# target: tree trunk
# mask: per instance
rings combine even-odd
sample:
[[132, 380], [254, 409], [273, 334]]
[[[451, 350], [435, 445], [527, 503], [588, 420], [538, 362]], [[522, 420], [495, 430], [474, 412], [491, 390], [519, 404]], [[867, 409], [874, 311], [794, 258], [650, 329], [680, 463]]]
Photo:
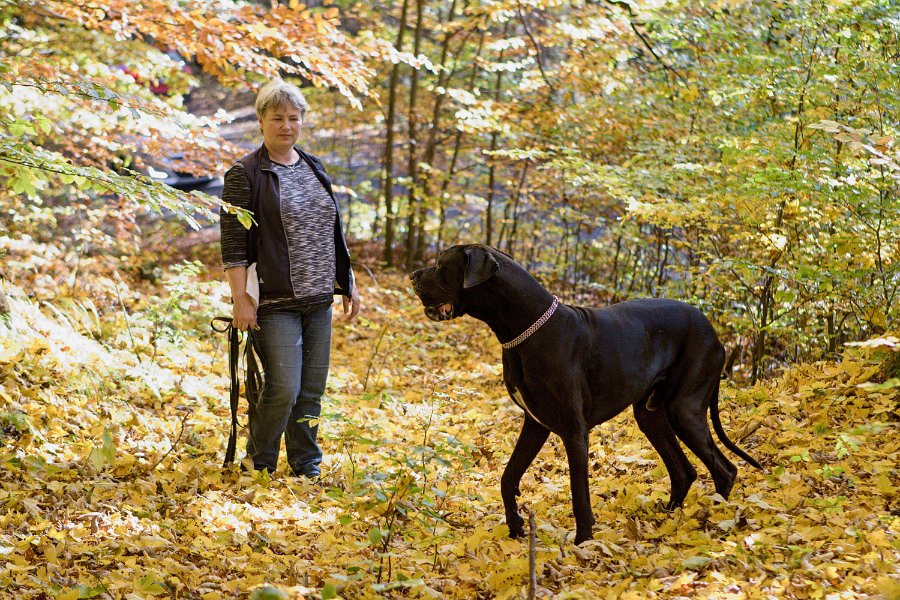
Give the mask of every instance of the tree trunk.
[[[446, 197], [448, 188], [456, 171], [456, 167], [460, 153], [462, 141], [462, 131], [457, 129], [455, 137], [454, 147], [450, 164], [443, 178], [440, 190], [437, 195], [439, 206], [440, 219], [437, 240], [437, 249], [438, 253], [443, 250], [444, 236], [444, 231], [446, 224]], [[478, 63], [476, 59], [480, 57], [483, 47], [485, 36], [483, 31], [481, 31], [477, 50], [472, 61], [473, 66], [469, 81], [469, 87], [466, 89], [473, 89], [479, 72]]]
[[437, 239], [437, 252], [439, 253], [443, 250], [444, 235], [444, 231], [446, 224], [446, 193], [449, 187], [452, 177], [455, 172], [461, 148], [462, 136], [463, 134], [461, 130], [457, 130], [455, 138], [454, 147], [450, 163], [438, 194], [439, 209], [440, 215]]
[[[390, 78], [388, 104], [388, 111], [386, 121], [385, 161], [384, 195], [385, 211], [385, 234], [384, 261], [387, 267], [393, 266], [394, 259], [393, 250], [395, 231], [395, 218], [393, 200], [393, 147], [394, 143], [397, 93], [400, 65], [398, 64], [393, 65]], [[395, 49], [401, 53], [406, 29], [406, 24], [409, 0], [404, 0], [402, 5], [400, 21]]]
[[[418, 154], [417, 123], [416, 109], [419, 81], [419, 68], [413, 68], [410, 79], [408, 114], [408, 150], [407, 173], [408, 180], [407, 209], [407, 227], [405, 247], [405, 258], [407, 268], [411, 268], [416, 251], [417, 229], [417, 220], [421, 198], [417, 185], [418, 181], [418, 167], [417, 158]], [[414, 45], [413, 52], [414, 56], [418, 56], [421, 49], [422, 18], [425, 0], [416, 0], [416, 17], [414, 33]]]
[[619, 296], [618, 289], [619, 291], [619, 259], [622, 248], [622, 242], [623, 234], [619, 233], [616, 237], [615, 242], [615, 251], [613, 259], [611, 278], [612, 282], [612, 296], [609, 300], [610, 303], [616, 301]]
[[[782, 257], [790, 251], [790, 245], [786, 246], [773, 253], [759, 300], [760, 314], [759, 329], [756, 333], [752, 355], [751, 385], [758, 381], [763, 367], [763, 360], [768, 342], [768, 329], [773, 321], [776, 282], [775, 270]], [[794, 151], [789, 166], [790, 172], [795, 172], [797, 159], [803, 142], [803, 131], [805, 126], [802, 119], [805, 108], [806, 89], [813, 75], [813, 65], [816, 59], [820, 32], [813, 44], [813, 52], [810, 53], [805, 80], [802, 86], [796, 110], [797, 119], [795, 124], [794, 139]], [[784, 213], [789, 196], [784, 194], [776, 210], [775, 231], [780, 230], [784, 224]], [[790, 236], [786, 236], [787, 243], [790, 244]]]
[[529, 165], [529, 161], [524, 161], [518, 180], [516, 191], [512, 201], [507, 203], [504, 212], [504, 221], [501, 227], [497, 242], [497, 247], [501, 248], [505, 239], [506, 242], [506, 253], [513, 255], [512, 247], [515, 237], [517, 222], [517, 214], [523, 188]]
[[[488, 180], [487, 203], [485, 219], [485, 244], [489, 246], [492, 244], [493, 224], [493, 208], [495, 189], [495, 178], [496, 166], [493, 161], [494, 153], [497, 148], [499, 133], [494, 131], [491, 135], [490, 152], [488, 174]], [[501, 75], [498, 74], [498, 80]]]
[[[453, 0], [449, 8], [446, 21], [442, 24], [446, 32], [442, 41], [438, 77], [427, 142], [422, 161], [426, 165], [425, 169], [418, 170], [418, 178], [417, 187], [421, 196], [418, 203], [417, 228], [417, 236], [412, 264], [424, 264], [424, 255], [427, 242], [425, 238], [425, 220], [427, 213], [428, 204], [432, 204], [433, 192], [432, 188], [434, 180], [432, 176], [434, 168], [443, 103], [446, 94], [440, 91], [446, 89], [449, 80], [456, 69], [451, 70], [447, 68], [449, 53], [450, 41], [455, 34], [449, 26], [455, 19], [457, 0]], [[442, 221], [440, 226], [444, 225], [445, 211], [441, 210]], [[458, 154], [458, 144], [454, 152]]]
[[511, 229], [507, 246], [509, 254], [513, 254], [514, 250], [514, 246], [517, 241], [517, 236], [519, 220], [519, 208], [521, 201], [530, 163], [526, 162], [523, 168], [516, 194], [515, 200], [513, 204], [512, 214]]
[[[488, 176], [487, 205], [485, 219], [485, 244], [489, 246], [492, 245], [493, 231], [493, 208], [495, 192], [496, 167], [494, 155], [498, 145], [499, 135], [499, 131], [494, 131], [491, 136]], [[502, 92], [503, 74], [503, 70], [497, 72], [493, 93], [493, 98], [498, 101]], [[498, 62], [502, 62], [504, 57], [504, 50], [501, 50], [498, 58]], [[509, 29], [509, 21], [504, 25], [504, 37]]]

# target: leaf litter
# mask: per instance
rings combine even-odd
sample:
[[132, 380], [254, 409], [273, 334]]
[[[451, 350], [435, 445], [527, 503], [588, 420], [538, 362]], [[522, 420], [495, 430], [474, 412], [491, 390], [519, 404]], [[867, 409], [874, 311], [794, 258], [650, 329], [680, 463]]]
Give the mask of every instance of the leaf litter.
[[[197, 281], [175, 332], [163, 326], [147, 292], [121, 288], [131, 308], [83, 310], [88, 293], [50, 307], [7, 285], [12, 317], [0, 324], [0, 585], [8, 598], [82, 598], [526, 598], [528, 591], [529, 543], [507, 538], [498, 481], [521, 426], [521, 411], [505, 398], [498, 345], [485, 326], [468, 318], [440, 325], [427, 321], [402, 276], [381, 273], [382, 286], [362, 286], [367, 310], [355, 323], [335, 320], [331, 375], [319, 430], [325, 456], [322, 481], [314, 484], [280, 470], [271, 476], [221, 467], [228, 421], [225, 341], [204, 327], [212, 316], [228, 313], [224, 283]], [[596, 521], [593, 540], [575, 548], [565, 451], [553, 436], [522, 480], [521, 505], [536, 515], [538, 598], [900, 598], [898, 475], [898, 344], [890, 337], [846, 349], [840, 361], [797, 365], [779, 378], [752, 386], [724, 384], [721, 405], [726, 431], [765, 466], [760, 472], [738, 461], [739, 479], [728, 502], [714, 494], [709, 476], [691, 455], [700, 475], [681, 510], [662, 511], [669, 489], [665, 469], [629, 414], [624, 414], [592, 431], [590, 451], [592, 503]]]

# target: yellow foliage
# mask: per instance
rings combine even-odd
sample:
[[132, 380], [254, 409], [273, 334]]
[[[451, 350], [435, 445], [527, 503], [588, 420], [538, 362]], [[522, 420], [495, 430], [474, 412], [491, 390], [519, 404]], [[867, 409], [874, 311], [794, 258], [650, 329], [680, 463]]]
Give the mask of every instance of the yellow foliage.
[[[527, 541], [508, 539], [498, 482], [521, 424], [521, 411], [506, 399], [501, 380], [499, 346], [485, 326], [469, 318], [441, 325], [427, 321], [403, 278], [383, 273], [377, 278], [386, 287], [362, 286], [368, 311], [354, 324], [336, 317], [331, 379], [319, 433], [325, 454], [322, 484], [314, 484], [279, 471], [272, 476], [221, 468], [227, 421], [227, 361], [222, 341], [204, 333], [180, 346], [162, 347], [155, 363], [139, 362], [130, 341], [121, 337], [96, 340], [11, 290], [12, 325], [0, 325], [0, 588], [12, 597], [97, 598], [245, 598], [279, 589], [288, 598], [526, 598], [530, 554]], [[725, 384], [721, 404], [726, 430], [765, 465], [760, 473], [743, 464], [730, 501], [715, 497], [709, 476], [696, 460], [700, 477], [680, 510], [663, 512], [669, 485], [658, 457], [627, 414], [597, 428], [591, 437], [592, 501], [596, 519], [595, 540], [575, 548], [565, 453], [559, 440], [551, 439], [523, 479], [521, 501], [536, 517], [538, 598], [796, 598], [897, 597], [900, 589], [900, 519], [896, 514], [898, 483], [897, 389], [882, 385], [884, 364], [874, 348], [846, 350], [841, 362], [797, 366], [779, 379], [748, 388]]]

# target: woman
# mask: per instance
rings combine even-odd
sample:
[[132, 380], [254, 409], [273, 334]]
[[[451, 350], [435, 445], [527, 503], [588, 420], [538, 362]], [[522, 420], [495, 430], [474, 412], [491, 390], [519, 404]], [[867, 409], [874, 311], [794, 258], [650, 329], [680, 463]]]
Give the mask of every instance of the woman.
[[[308, 105], [298, 87], [276, 78], [260, 90], [255, 106], [264, 144], [234, 164], [224, 177], [223, 201], [251, 211], [256, 223], [247, 231], [233, 214], [222, 212], [220, 220], [222, 260], [233, 298], [233, 326], [241, 330], [254, 327], [265, 375], [265, 386], [258, 404], [250, 407], [247, 452], [256, 469], [276, 470], [282, 434], [284, 434], [288, 463], [294, 474], [318, 479], [322, 454], [317, 442], [317, 426], [310, 426], [309, 418], [319, 417], [329, 366], [333, 294], [342, 295], [344, 312], [352, 321], [361, 307], [330, 179], [320, 160], [296, 147]], [[248, 276], [251, 292], [258, 280], [258, 302], [248, 291]]]

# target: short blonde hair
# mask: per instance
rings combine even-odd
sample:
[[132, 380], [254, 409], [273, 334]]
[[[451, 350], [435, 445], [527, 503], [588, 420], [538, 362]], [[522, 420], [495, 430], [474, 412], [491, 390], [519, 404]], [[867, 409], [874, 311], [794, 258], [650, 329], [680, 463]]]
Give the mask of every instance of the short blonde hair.
[[299, 109], [303, 118], [309, 106], [299, 88], [295, 85], [276, 77], [259, 90], [255, 105], [257, 116], [261, 121], [272, 108], [291, 107]]

